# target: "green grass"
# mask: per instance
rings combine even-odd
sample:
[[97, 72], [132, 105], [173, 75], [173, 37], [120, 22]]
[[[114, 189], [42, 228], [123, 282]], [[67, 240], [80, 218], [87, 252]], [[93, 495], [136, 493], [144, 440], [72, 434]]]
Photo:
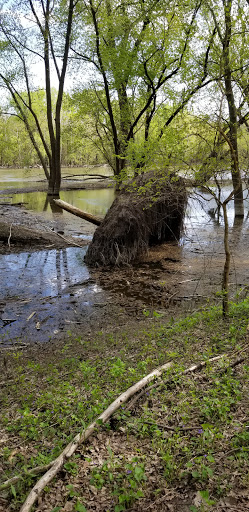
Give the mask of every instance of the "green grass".
[[[77, 482], [84, 480], [84, 489], [96, 490], [96, 503], [104, 493], [107, 505], [101, 509], [119, 512], [139, 503], [158, 502], [165, 488], [189, 494], [189, 510], [208, 510], [230, 491], [248, 486], [249, 476], [248, 458], [249, 440], [248, 419], [248, 359], [231, 369], [226, 359], [212, 365], [208, 364], [196, 373], [183, 375], [183, 370], [196, 363], [224, 353], [233, 359], [248, 355], [247, 338], [248, 334], [249, 300], [238, 303], [231, 304], [229, 318], [224, 322], [219, 308], [212, 307], [182, 319], [163, 324], [160, 318], [155, 318], [153, 325], [142, 331], [121, 332], [117, 335], [99, 333], [89, 341], [69, 334], [67, 342], [48, 357], [37, 355], [29, 358], [19, 351], [7, 355], [7, 369], [2, 371], [0, 431], [4, 440], [0, 445], [2, 482], [22, 472], [22, 479], [7, 489], [0, 491], [0, 497], [11, 512], [19, 509], [36, 478], [26, 474], [31, 468], [48, 463], [56, 457], [75, 435], [95, 419], [118, 395], [159, 365], [171, 360], [174, 364], [164, 377], [165, 383], [145, 393], [142, 400], [130, 412], [125, 406], [119, 410], [109, 424], [99, 429], [96, 443], [100, 445], [101, 457], [95, 464], [96, 452], [92, 457], [89, 444], [65, 464], [66, 484], [62, 483], [61, 504], [54, 503], [52, 483], [45, 496], [49, 500], [51, 490], [51, 510], [60, 510], [69, 499], [74, 511], [87, 511], [87, 500], [84, 493], [77, 491]], [[121, 438], [123, 451], [119, 454], [105, 443], [114, 436]], [[204, 503], [196, 506], [193, 499], [197, 492]], [[126, 453], [126, 442], [133, 453]], [[82, 468], [86, 464], [87, 470], [82, 477]]]

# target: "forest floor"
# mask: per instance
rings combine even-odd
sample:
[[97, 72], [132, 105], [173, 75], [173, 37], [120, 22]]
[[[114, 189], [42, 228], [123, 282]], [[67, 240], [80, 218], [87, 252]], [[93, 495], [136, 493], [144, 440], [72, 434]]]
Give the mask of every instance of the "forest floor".
[[[119, 409], [107, 423], [96, 428], [92, 436], [78, 447], [74, 455], [64, 462], [62, 469], [41, 493], [33, 510], [40, 512], [99, 512], [141, 511], [190, 512], [217, 511], [246, 512], [249, 508], [249, 430], [248, 426], [249, 384], [248, 366], [249, 344], [248, 328], [249, 302], [246, 300], [238, 304], [231, 304], [229, 317], [223, 321], [221, 310], [215, 306], [182, 319], [163, 322], [159, 318], [136, 325], [134, 321], [115, 331], [111, 328], [88, 336], [69, 334], [63, 344], [47, 345], [47, 349], [5, 351], [0, 363], [1, 378], [0, 461], [1, 482], [0, 487], [0, 512], [18, 511], [33, 485], [74, 436], [99, 416], [120, 394], [155, 368], [167, 362], [172, 362], [172, 366], [158, 382], [158, 386], [147, 387]], [[31, 470], [38, 467], [40, 471], [32, 475]], [[209, 359], [222, 356], [214, 362]]]
[[[77, 296], [72, 288], [65, 300], [73, 303], [74, 312], [69, 316], [70, 328], [64, 328], [47, 343], [32, 343], [34, 332], [31, 322], [26, 322], [28, 330], [23, 341], [21, 331], [18, 342], [1, 347], [0, 369], [1, 373], [0, 390], [1, 415], [0, 420], [0, 463], [1, 483], [20, 474], [21, 478], [0, 487], [0, 512], [17, 512], [38, 476], [29, 473], [32, 468], [48, 465], [62, 450], [77, 432], [81, 431], [124, 391], [155, 368], [171, 360], [172, 366], [162, 379], [158, 388], [146, 388], [144, 393], [121, 408], [105, 426], [101, 426], [85, 444], [81, 444], [72, 458], [65, 462], [62, 470], [40, 495], [34, 509], [38, 512], [83, 512], [160, 511], [177, 512], [218, 511], [244, 512], [249, 509], [249, 474], [248, 453], [249, 445], [248, 412], [249, 398], [248, 365], [249, 339], [248, 330], [249, 304], [247, 300], [231, 304], [229, 316], [225, 321], [219, 307], [209, 305], [220, 299], [216, 294], [223, 267], [223, 255], [220, 250], [213, 253], [211, 267], [199, 259], [195, 249], [184, 263], [181, 256], [182, 249], [176, 244], [166, 244], [159, 248], [154, 248], [137, 266], [113, 271], [93, 270], [89, 276], [105, 290], [106, 302], [96, 304], [96, 313], [91, 322], [76, 308]], [[22, 207], [1, 205], [0, 233], [5, 233], [0, 246], [3, 255], [69, 247], [75, 243], [84, 246], [85, 242], [63, 234], [64, 239], [56, 234], [53, 220], [45, 221], [42, 215], [28, 212]], [[240, 256], [239, 284], [247, 294], [247, 261]], [[190, 366], [205, 362], [194, 371], [184, 373]], [[26, 238], [25, 231], [31, 227], [35, 237]], [[222, 355], [221, 360], [209, 362], [212, 357]], [[7, 305], [5, 299], [0, 304], [3, 312]], [[37, 309], [37, 303], [32, 303], [33, 309]]]

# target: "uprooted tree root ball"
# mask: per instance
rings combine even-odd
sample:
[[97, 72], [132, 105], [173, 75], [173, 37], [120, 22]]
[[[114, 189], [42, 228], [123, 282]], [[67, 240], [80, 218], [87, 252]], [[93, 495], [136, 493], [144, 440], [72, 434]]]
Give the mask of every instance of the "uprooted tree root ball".
[[108, 212], [104, 220], [96, 230], [93, 238], [85, 257], [87, 264], [91, 266], [108, 266], [128, 264], [136, 260], [147, 250], [149, 246], [171, 240], [179, 239], [187, 200], [187, 195], [184, 180], [174, 175], [164, 171], [150, 171], [133, 179], [123, 186]]

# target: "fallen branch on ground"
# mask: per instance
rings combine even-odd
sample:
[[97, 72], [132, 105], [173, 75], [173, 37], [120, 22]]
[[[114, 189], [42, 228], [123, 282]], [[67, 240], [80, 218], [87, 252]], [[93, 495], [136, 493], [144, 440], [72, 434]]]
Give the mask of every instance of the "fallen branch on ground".
[[42, 466], [38, 466], [30, 470], [17, 475], [7, 480], [0, 485], [0, 491], [4, 490], [15, 484], [26, 476], [34, 476], [45, 471], [46, 471], [52, 466], [53, 462], [50, 463]]
[[66, 460], [72, 456], [80, 444], [86, 441], [99, 425], [106, 422], [128, 399], [145, 386], [152, 380], [157, 377], [160, 377], [163, 372], [170, 368], [173, 362], [168, 362], [152, 372], [119, 396], [94, 422], [81, 433], [77, 434], [58, 457], [54, 460], [51, 467], [40, 479], [33, 488], [27, 498], [20, 510], [20, 512], [29, 512], [43, 490], [62, 468]]
[[[204, 361], [196, 365], [193, 365], [179, 374], [177, 375], [184, 375], [189, 373], [194, 372], [200, 369], [208, 363], [214, 362], [226, 356], [226, 354], [223, 354], [219, 356], [216, 356], [206, 361]], [[149, 392], [153, 389], [160, 386], [165, 386], [166, 383], [165, 383], [157, 382], [149, 387], [142, 390], [132, 401], [128, 406], [126, 409], [131, 410], [137, 402], [145, 393]], [[167, 382], [168, 385], [170, 383], [168, 382]]]
[[[106, 423], [115, 412], [134, 395], [148, 384], [153, 379], [162, 375], [162, 373], [172, 366], [172, 362], [169, 362], [155, 370], [141, 380], [119, 396], [96, 420], [81, 433], [77, 434], [58, 457], [52, 462], [50, 468], [40, 479], [33, 488], [27, 498], [20, 510], [20, 512], [29, 512], [40, 494], [62, 468], [66, 460], [70, 458], [75, 452], [79, 445], [85, 442], [98, 427], [99, 424]], [[223, 354], [197, 364], [193, 365], [179, 374], [181, 375], [185, 375], [196, 371], [211, 363], [215, 362], [227, 356], [227, 354]], [[164, 384], [166, 383], [159, 382], [146, 389], [146, 391]], [[140, 398], [140, 392], [137, 397]]]

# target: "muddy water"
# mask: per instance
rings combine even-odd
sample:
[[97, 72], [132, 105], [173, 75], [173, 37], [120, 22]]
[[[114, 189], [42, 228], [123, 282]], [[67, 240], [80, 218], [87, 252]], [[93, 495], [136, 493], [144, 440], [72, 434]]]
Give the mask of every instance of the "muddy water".
[[[32, 170], [33, 182], [31, 177], [31, 181], [18, 182], [19, 177], [18, 170], [11, 170], [11, 182], [3, 181], [9, 179], [5, 169], [5, 176], [2, 175], [3, 170], [0, 169], [0, 190], [6, 190], [6, 184], [12, 184], [8, 191], [0, 194], [0, 203], [23, 204], [27, 210], [37, 213], [42, 213], [45, 222], [53, 219], [53, 226], [55, 230], [67, 235], [78, 236], [90, 240], [94, 231], [94, 226], [87, 222], [83, 221], [58, 207], [54, 205], [53, 201], [49, 202], [45, 191], [28, 192], [27, 188], [34, 187], [37, 183], [35, 180], [35, 170]], [[115, 193], [113, 187], [105, 188], [76, 190], [78, 189], [66, 190], [62, 190], [60, 194], [61, 199], [81, 209], [99, 217], [103, 217], [113, 201]], [[99, 167], [95, 169], [87, 169], [90, 172], [108, 175], [109, 169]], [[86, 174], [86, 169], [66, 169], [64, 172], [78, 173], [83, 172]], [[21, 183], [21, 188], [26, 188], [26, 192], [13, 193], [12, 189], [18, 189]], [[25, 175], [25, 171], [21, 169], [21, 175]], [[36, 220], [34, 214], [34, 222], [33, 227], [35, 227]], [[73, 181], [75, 185], [75, 177]]]
[[[197, 197], [190, 196], [186, 215], [184, 232], [180, 243], [172, 243], [152, 248], [142, 263], [132, 268], [113, 272], [111, 276], [107, 273], [90, 273], [83, 261], [85, 249], [71, 248], [58, 251], [50, 250], [0, 256], [1, 295], [0, 300], [0, 343], [5, 346], [16, 342], [29, 343], [36, 340], [43, 341], [54, 339], [77, 325], [81, 326], [84, 333], [90, 331], [93, 325], [101, 324], [111, 312], [107, 308], [113, 301], [125, 307], [125, 311], [139, 319], [144, 315], [144, 311], [157, 310], [161, 313], [169, 308], [179, 308], [183, 311], [192, 309], [209, 297], [213, 297], [219, 291], [224, 261], [222, 218], [219, 222], [213, 215], [215, 204], [214, 199], [199, 192]], [[249, 284], [249, 226], [247, 217], [242, 221], [234, 223], [232, 202], [229, 206], [230, 238], [232, 261], [230, 279], [230, 286], [232, 294]], [[112, 189], [101, 190], [66, 191], [61, 194], [61, 198], [94, 214], [103, 215], [115, 197]], [[17, 194], [12, 200], [28, 202], [27, 207], [35, 211], [44, 211], [45, 194]], [[70, 223], [72, 233], [78, 235], [82, 230], [71, 215], [64, 212], [59, 217], [65, 229]], [[56, 214], [47, 208], [45, 215], [52, 218]], [[248, 202], [246, 198], [245, 203], [248, 212]], [[223, 193], [229, 192], [229, 186]]]

